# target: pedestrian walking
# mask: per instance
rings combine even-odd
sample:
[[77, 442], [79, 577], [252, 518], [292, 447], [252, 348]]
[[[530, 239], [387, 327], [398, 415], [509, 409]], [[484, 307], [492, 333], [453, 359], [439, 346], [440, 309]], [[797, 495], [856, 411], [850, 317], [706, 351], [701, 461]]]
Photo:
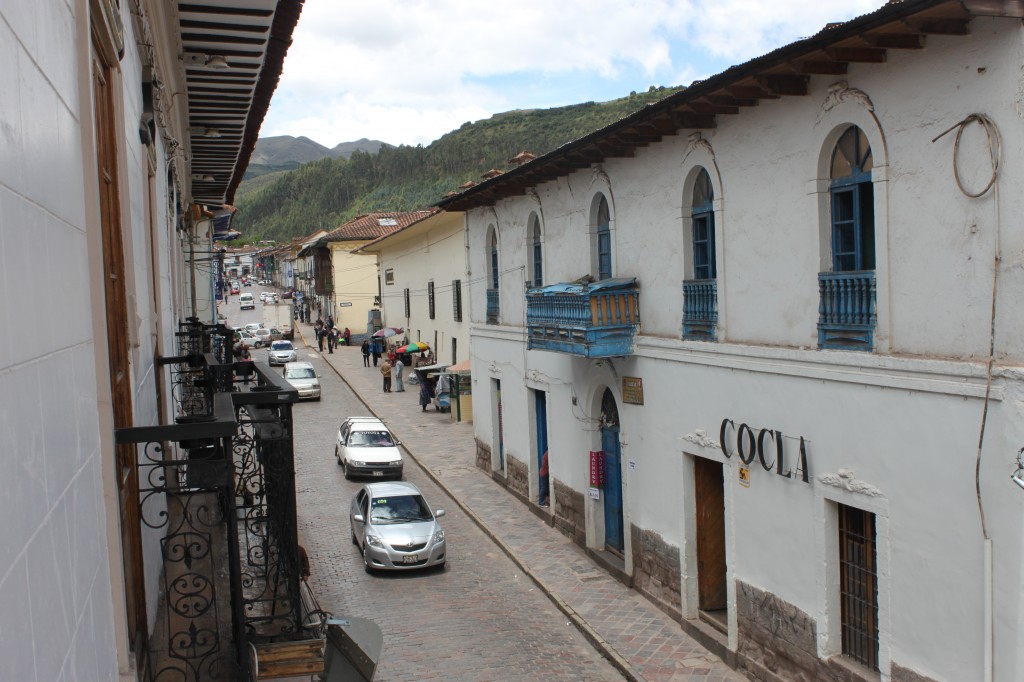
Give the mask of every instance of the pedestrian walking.
[[400, 357], [394, 364], [394, 371], [395, 379], [394, 384], [395, 388], [395, 392], [404, 392], [402, 373], [405, 367]]
[[417, 372], [420, 379], [419, 398], [419, 403], [421, 406], [421, 411], [425, 411], [427, 405], [429, 405], [433, 396], [432, 386], [425, 375], [425, 373]]
[[372, 345], [372, 352], [373, 366], [377, 367], [379, 359], [381, 355], [379, 347], [377, 341], [375, 340]]
[[351, 333], [350, 328], [346, 327], [343, 333], [343, 337], [344, 345], [349, 346], [351, 339]]
[[383, 391], [386, 393], [391, 392], [392, 374], [392, 367], [389, 361], [385, 359], [379, 370], [383, 377]]
[[328, 327], [325, 332], [327, 339], [328, 354], [333, 354], [336, 341], [336, 329], [329, 326]]
[[361, 346], [361, 350], [363, 358], [364, 363], [364, 367], [370, 367], [370, 345], [368, 340], [364, 338]]

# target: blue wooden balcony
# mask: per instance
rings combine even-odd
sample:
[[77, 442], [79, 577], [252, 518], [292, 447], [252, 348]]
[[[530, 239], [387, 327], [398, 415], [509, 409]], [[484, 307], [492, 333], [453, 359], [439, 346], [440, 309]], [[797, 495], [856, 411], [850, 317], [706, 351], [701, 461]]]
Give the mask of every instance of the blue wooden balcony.
[[867, 351], [873, 351], [873, 333], [876, 321], [876, 291], [874, 271], [849, 271], [845, 272], [819, 272], [819, 348]]
[[499, 289], [486, 289], [486, 300], [487, 304], [486, 313], [486, 324], [497, 324], [499, 321]]
[[711, 341], [715, 340], [717, 317], [717, 287], [715, 279], [704, 279], [700, 280], [687, 280], [682, 283], [684, 301], [682, 335], [685, 340]]
[[528, 348], [558, 352], [593, 358], [624, 356], [632, 353], [634, 338], [639, 325], [639, 289], [635, 278], [615, 278], [586, 284], [564, 283], [529, 289], [526, 294], [528, 338]]

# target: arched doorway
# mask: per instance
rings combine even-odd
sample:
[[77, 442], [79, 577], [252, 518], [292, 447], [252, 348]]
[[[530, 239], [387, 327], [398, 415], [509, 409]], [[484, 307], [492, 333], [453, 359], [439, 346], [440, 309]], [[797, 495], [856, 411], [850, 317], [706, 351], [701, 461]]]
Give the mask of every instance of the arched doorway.
[[601, 435], [604, 471], [605, 548], [621, 557], [624, 550], [624, 539], [622, 501], [621, 452], [619, 438], [619, 417], [615, 399], [610, 389], [605, 389], [601, 405]]

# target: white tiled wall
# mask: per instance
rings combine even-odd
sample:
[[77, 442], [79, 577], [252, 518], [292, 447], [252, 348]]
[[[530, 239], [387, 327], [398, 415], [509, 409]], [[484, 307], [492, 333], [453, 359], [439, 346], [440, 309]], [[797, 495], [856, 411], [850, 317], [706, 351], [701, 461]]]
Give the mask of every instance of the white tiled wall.
[[0, 482], [0, 604], [0, 681], [116, 680], [115, 623], [124, 616], [113, 612], [107, 522], [104, 509], [97, 382], [90, 301], [90, 268], [87, 247], [82, 126], [91, 135], [91, 116], [80, 117], [80, 86], [77, 70], [83, 42], [88, 45], [84, 0], [0, 0], [0, 193]]

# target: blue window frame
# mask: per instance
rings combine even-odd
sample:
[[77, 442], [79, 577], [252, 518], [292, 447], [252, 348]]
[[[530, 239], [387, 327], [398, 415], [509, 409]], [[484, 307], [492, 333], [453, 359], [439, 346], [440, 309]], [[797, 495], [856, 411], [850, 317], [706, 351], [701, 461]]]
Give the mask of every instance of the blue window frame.
[[717, 275], [715, 245], [715, 232], [713, 206], [713, 188], [708, 171], [702, 169], [695, 183], [693, 195], [692, 228], [694, 279], [701, 280], [715, 279]]
[[531, 236], [532, 238], [533, 268], [533, 278], [532, 282], [533, 286], [538, 287], [543, 286], [543, 270], [542, 266], [543, 262], [543, 252], [541, 238], [541, 232], [539, 222], [535, 217], [534, 219]]
[[839, 139], [833, 152], [831, 171], [831, 213], [833, 272], [843, 272], [873, 270], [875, 266], [873, 187], [871, 182], [872, 156], [871, 149], [863, 132], [855, 126], [850, 126]]
[[600, 202], [597, 213], [597, 241], [598, 263], [598, 280], [608, 279], [612, 277], [612, 259], [610, 225], [610, 209], [606, 198], [602, 196]]
[[491, 276], [491, 288], [497, 290], [499, 286], [498, 252], [496, 236], [492, 234], [490, 246]]

